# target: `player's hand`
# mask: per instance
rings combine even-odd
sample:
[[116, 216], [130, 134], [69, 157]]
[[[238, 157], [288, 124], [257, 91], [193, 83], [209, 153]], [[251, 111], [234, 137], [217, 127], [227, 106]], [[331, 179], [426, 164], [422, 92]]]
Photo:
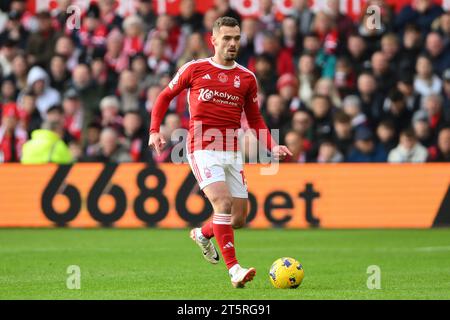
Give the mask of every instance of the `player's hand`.
[[292, 156], [293, 155], [292, 153], [286, 146], [282, 145], [278, 145], [272, 148], [272, 153], [273, 157], [277, 160], [282, 160], [288, 155]]
[[149, 147], [154, 149], [156, 152], [158, 156], [159, 156], [166, 143], [166, 142], [163, 136], [159, 133], [151, 133], [149, 139], [149, 144], [148, 142]]

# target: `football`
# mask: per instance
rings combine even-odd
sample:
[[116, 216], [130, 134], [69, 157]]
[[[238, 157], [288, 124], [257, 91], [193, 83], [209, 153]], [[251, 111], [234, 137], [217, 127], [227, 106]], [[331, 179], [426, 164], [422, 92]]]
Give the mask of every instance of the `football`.
[[275, 261], [270, 268], [269, 275], [270, 280], [273, 286], [276, 288], [284, 289], [289, 288], [297, 288], [301, 284], [304, 277], [304, 272], [302, 264], [295, 259], [287, 257], [283, 257]]

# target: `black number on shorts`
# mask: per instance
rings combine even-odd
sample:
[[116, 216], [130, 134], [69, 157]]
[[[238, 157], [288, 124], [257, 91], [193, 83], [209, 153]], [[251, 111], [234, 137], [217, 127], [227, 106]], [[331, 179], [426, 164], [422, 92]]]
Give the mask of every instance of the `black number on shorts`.
[[[64, 181], [71, 169], [72, 165], [62, 165], [59, 166], [43, 193], [41, 199], [41, 207], [43, 212], [48, 219], [59, 226], [64, 226], [69, 222], [76, 218], [81, 208], [81, 197], [79, 191], [73, 186], [69, 184], [64, 184]], [[53, 207], [53, 198], [59, 193], [65, 195], [69, 201], [69, 206], [67, 210], [60, 212], [56, 211]]]
[[[155, 226], [160, 221], [164, 219], [168, 213], [169, 209], [169, 201], [162, 193], [167, 181], [164, 173], [158, 168], [148, 166], [140, 172], [137, 177], [137, 182], [140, 192], [139, 196], [134, 200], [134, 210], [137, 217], [149, 226]], [[159, 206], [157, 211], [153, 213], [147, 212], [145, 208], [145, 201], [150, 198], [155, 198], [158, 202]], [[145, 183], [146, 179], [150, 176], [154, 176], [158, 182], [156, 188], [148, 188]]]
[[[124, 215], [127, 204], [126, 194], [122, 188], [116, 185], [110, 185], [109, 183], [119, 164], [113, 163], [107, 163], [92, 187], [88, 195], [87, 202], [87, 207], [89, 212], [93, 219], [94, 219], [104, 226], [110, 226]], [[99, 206], [99, 199], [104, 194], [109, 194], [115, 199], [115, 206], [111, 213], [107, 213], [102, 211]]]

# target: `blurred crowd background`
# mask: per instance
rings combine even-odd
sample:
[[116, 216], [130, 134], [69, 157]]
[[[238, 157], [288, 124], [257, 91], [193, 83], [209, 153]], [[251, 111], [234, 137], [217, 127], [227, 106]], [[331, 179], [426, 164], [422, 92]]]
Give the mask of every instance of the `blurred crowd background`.
[[[450, 162], [450, 13], [430, 0], [415, 0], [396, 11], [383, 0], [369, 0], [356, 20], [339, 11], [339, 0], [328, 0], [326, 9], [313, 12], [306, 0], [293, 0], [295, 11], [282, 19], [275, 15], [272, 0], [260, 0], [260, 14], [252, 16], [240, 16], [226, 0], [215, 0], [213, 6], [203, 14], [196, 10], [196, 0], [181, 0], [178, 16], [156, 13], [151, 0], [136, 0], [136, 13], [125, 16], [118, 15], [115, 0], [99, 0], [91, 3], [82, 13], [79, 26], [67, 10], [72, 1], [58, 0], [57, 7], [50, 11], [28, 12], [25, 0], [2, 0], [0, 7], [0, 115], [0, 162], [44, 163], [99, 162], [169, 162], [173, 143], [169, 143], [161, 155], [154, 154], [147, 146], [151, 110], [156, 98], [180, 66], [191, 60], [212, 56], [213, 50], [210, 39], [213, 22], [220, 16], [233, 16], [241, 22], [242, 38], [238, 62], [254, 72], [258, 80], [261, 111], [269, 128], [279, 130], [281, 143], [286, 144], [295, 154], [285, 162]], [[162, 129], [168, 142], [174, 129], [187, 128], [189, 116], [185, 92], [172, 101]], [[380, 20], [365, 9], [371, 5], [379, 6]], [[248, 134], [243, 141], [248, 146], [257, 142]]]

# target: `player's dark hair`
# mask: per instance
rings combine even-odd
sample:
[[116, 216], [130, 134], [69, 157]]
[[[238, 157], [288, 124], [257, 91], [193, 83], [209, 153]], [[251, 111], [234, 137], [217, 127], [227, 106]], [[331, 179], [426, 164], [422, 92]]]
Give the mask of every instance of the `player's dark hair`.
[[240, 26], [238, 20], [232, 17], [226, 16], [224, 16], [217, 19], [216, 20], [213, 25], [213, 30], [218, 31], [219, 31], [220, 27], [224, 26], [231, 27]]

